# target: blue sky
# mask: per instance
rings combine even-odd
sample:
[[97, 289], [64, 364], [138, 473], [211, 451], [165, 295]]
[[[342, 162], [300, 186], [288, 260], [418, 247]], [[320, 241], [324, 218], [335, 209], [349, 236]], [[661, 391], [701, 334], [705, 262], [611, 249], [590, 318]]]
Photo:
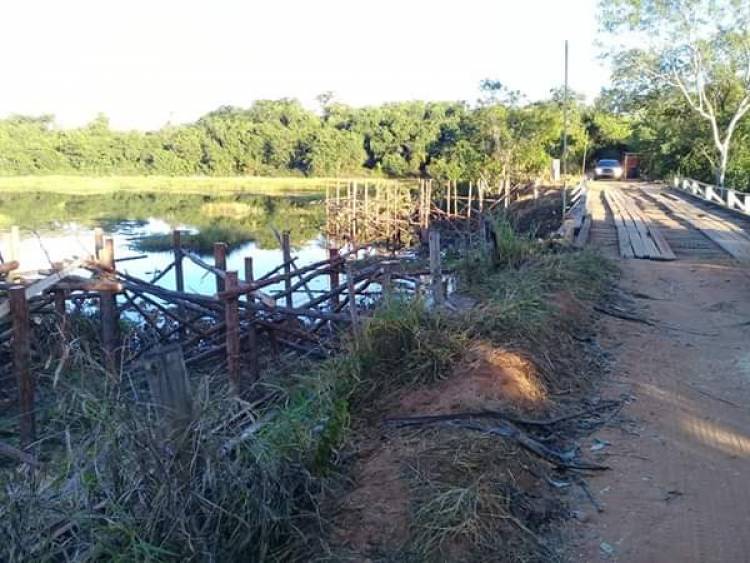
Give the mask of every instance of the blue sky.
[[54, 113], [62, 127], [84, 124], [100, 111], [110, 116], [113, 128], [158, 128], [166, 122], [187, 122], [223, 104], [246, 106], [260, 98], [296, 97], [312, 108], [319, 93], [331, 90], [339, 101], [355, 105], [414, 99], [475, 101], [481, 78], [493, 77], [533, 99], [543, 98], [563, 80], [563, 40], [570, 39], [570, 86], [592, 98], [608, 80], [608, 70], [597, 60], [595, 0], [379, 0], [366, 2], [359, 0], [130, 0], [126, 1], [54, 0], [21, 0], [4, 3], [0, 41], [3, 79], [0, 88], [0, 113]]

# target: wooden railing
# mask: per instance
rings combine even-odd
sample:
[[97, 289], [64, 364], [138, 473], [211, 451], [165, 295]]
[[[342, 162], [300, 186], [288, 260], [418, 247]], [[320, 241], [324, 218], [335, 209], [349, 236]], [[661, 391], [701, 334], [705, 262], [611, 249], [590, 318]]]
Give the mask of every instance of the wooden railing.
[[750, 215], [750, 193], [742, 193], [732, 189], [720, 187], [688, 178], [675, 176], [673, 180], [673, 187], [688, 194], [708, 202], [719, 205], [732, 211], [740, 213], [744, 215]]

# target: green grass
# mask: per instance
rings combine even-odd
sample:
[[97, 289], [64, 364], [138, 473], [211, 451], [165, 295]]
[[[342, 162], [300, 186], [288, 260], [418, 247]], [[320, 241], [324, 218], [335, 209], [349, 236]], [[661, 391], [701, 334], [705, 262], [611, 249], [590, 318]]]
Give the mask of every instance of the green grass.
[[96, 176], [52, 175], [46, 176], [31, 175], [27, 176], [0, 176], [0, 192], [25, 192], [30, 191], [79, 195], [106, 194], [116, 192], [166, 192], [182, 194], [206, 194], [210, 195], [242, 193], [264, 195], [291, 195], [323, 191], [328, 186], [334, 185], [336, 181], [341, 182], [351, 180], [390, 183], [399, 182], [396, 180], [355, 178], [261, 177], [250, 176], [224, 177], [193, 176], [183, 177], [159, 176]]

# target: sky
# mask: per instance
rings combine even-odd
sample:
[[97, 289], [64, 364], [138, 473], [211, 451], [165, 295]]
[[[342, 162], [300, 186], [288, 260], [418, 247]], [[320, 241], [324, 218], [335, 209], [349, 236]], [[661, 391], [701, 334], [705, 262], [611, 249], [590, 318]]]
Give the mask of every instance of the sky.
[[7, 0], [0, 10], [0, 51], [2, 74], [0, 85], [0, 117], [13, 113], [30, 114], [52, 113], [61, 127], [79, 126], [104, 112], [115, 129], [156, 129], [167, 123], [189, 122], [222, 105], [248, 106], [256, 99], [291, 97], [314, 109], [318, 94], [332, 90], [337, 101], [357, 106], [412, 99], [476, 101], [481, 79], [493, 78], [533, 100], [543, 98], [563, 83], [563, 43], [570, 40], [570, 87], [592, 99], [609, 79], [609, 71], [597, 60], [595, 0], [162, 0]]

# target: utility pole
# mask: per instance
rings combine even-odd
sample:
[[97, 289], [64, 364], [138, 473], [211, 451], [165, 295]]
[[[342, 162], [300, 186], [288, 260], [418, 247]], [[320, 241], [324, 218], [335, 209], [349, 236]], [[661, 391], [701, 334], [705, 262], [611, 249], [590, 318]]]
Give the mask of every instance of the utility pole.
[[568, 141], [568, 41], [566, 38], [564, 45], [564, 75], [563, 110], [563, 140], [562, 163], [563, 184], [562, 199], [562, 211], [564, 217], [567, 203], [566, 199], [567, 181], [567, 163]]

